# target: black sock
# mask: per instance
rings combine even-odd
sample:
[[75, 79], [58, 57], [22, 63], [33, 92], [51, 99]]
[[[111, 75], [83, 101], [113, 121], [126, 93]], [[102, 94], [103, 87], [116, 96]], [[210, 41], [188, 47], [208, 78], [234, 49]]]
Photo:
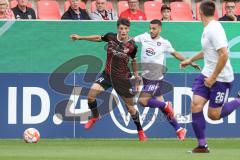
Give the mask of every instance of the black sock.
[[136, 126], [138, 131], [143, 130], [141, 124], [140, 125], [140, 120], [138, 111], [135, 113], [136, 114], [131, 116]]
[[88, 103], [89, 109], [90, 109], [92, 113], [92, 117], [97, 118], [99, 117], [99, 113], [97, 107], [97, 101], [95, 100], [94, 102], [90, 103]]

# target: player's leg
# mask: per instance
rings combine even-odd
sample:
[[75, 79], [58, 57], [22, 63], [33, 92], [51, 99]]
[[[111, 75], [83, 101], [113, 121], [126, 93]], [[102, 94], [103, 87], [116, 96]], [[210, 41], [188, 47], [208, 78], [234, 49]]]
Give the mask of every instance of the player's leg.
[[[174, 115], [174, 112], [171, 105], [171, 102], [165, 102], [166, 103], [166, 107], [162, 111], [167, 117], [167, 119], [172, 127], [175, 129], [177, 136], [179, 140], [184, 140], [186, 135], [187, 131], [186, 129], [181, 127], [177, 121], [177, 119], [173, 116], [169, 116], [168, 116], [170, 112], [173, 115]], [[156, 100], [163, 102], [165, 101], [164, 100], [163, 96], [159, 96], [155, 98], [158, 99]]]
[[229, 102], [227, 102], [228, 97], [231, 86], [231, 83], [227, 83], [219, 82], [217, 81], [213, 86], [211, 89], [211, 93], [209, 105], [208, 114], [209, 118], [213, 120], [218, 120], [227, 116], [233, 112], [233, 111], [239, 107], [240, 107], [240, 95], [239, 95], [233, 100]]
[[203, 112], [203, 108], [207, 102], [208, 100], [205, 98], [201, 96], [197, 95], [193, 95], [192, 100], [191, 106], [192, 114], [192, 126], [195, 134], [198, 141], [198, 146], [194, 149], [191, 151], [194, 153], [205, 153], [209, 152], [207, 145], [205, 134], [206, 123], [205, 120]]
[[138, 99], [138, 103], [144, 107], [147, 107], [148, 106], [148, 102], [152, 97], [153, 96], [149, 93], [141, 92], [141, 93]]
[[139, 97], [138, 102], [140, 104], [145, 107], [155, 108], [159, 108], [167, 117], [170, 121], [170, 119], [173, 119], [174, 115], [173, 110], [171, 106], [171, 103], [169, 102], [165, 102], [163, 101], [163, 97], [161, 96], [156, 97], [152, 96], [152, 94], [144, 92], [142, 92]]
[[92, 85], [90, 90], [88, 94], [88, 106], [92, 113], [92, 118], [85, 124], [85, 128], [88, 129], [90, 129], [93, 125], [99, 118], [99, 113], [97, 107], [97, 103], [96, 99], [97, 95], [104, 91], [105, 90], [101, 85], [97, 83], [93, 83], [93, 85]]
[[170, 120], [174, 119], [174, 112], [172, 107], [172, 103], [169, 101], [165, 102], [163, 98], [163, 96], [160, 96], [156, 97], [151, 97], [153, 98], [149, 100], [149, 103], [151, 106], [155, 106], [153, 105], [158, 103], [159, 109], [166, 115], [168, 120]]
[[148, 106], [152, 108], [159, 108], [162, 112], [162, 113], [166, 115], [168, 122], [169, 120], [170, 125], [172, 125], [175, 130], [177, 135], [179, 139], [180, 140], [184, 140], [187, 131], [179, 125], [175, 117], [174, 118], [174, 113], [171, 104], [171, 102], [164, 102], [163, 96], [153, 97], [152, 94], [143, 92], [142, 91], [141, 96], [140, 94], [138, 102], [143, 106], [146, 107]]
[[229, 102], [224, 103], [222, 108], [221, 109], [220, 118], [223, 118], [229, 115], [230, 114], [236, 109], [240, 107], [240, 92], [238, 92], [238, 96], [233, 100]]
[[128, 97], [128, 98], [121, 96], [126, 106], [129, 113], [130, 113], [131, 117], [133, 120], [137, 128], [139, 140], [142, 141], [146, 141], [147, 139], [147, 137], [144, 132], [142, 128], [142, 126], [140, 122], [139, 112], [134, 108], [134, 98]]
[[[149, 80], [145, 78], [143, 78], [143, 85], [144, 85], [140, 95], [139, 98], [138, 102], [143, 106], [145, 107], [148, 106], [152, 108], [158, 108], [162, 111], [164, 111], [166, 112], [168, 117], [172, 118], [174, 115], [171, 105], [172, 104], [168, 102], [164, 102], [161, 97], [162, 97], [162, 88], [160, 87], [164, 87], [164, 84], [162, 80]], [[155, 97], [159, 97], [161, 99], [159, 99]]]
[[[143, 92], [142, 92], [139, 97], [138, 102], [140, 104], [145, 107], [158, 108], [162, 111], [164, 111], [167, 107], [169, 102], [166, 102], [162, 101], [162, 96], [156, 97], [149, 93]], [[168, 115], [172, 117], [173, 116], [172, 112], [173, 111], [169, 109], [168, 112], [170, 114]]]
[[99, 116], [99, 114], [97, 108], [97, 104], [96, 99], [97, 95], [98, 95], [105, 90], [101, 85], [97, 83], [93, 83], [93, 85], [92, 85], [90, 90], [88, 94], [88, 102], [89, 110], [90, 108], [92, 112], [92, 116], [95, 118], [98, 118]]
[[88, 94], [88, 104], [90, 111], [91, 109], [92, 114], [92, 118], [85, 124], [85, 128], [88, 129], [90, 129], [93, 125], [99, 118], [99, 113], [97, 107], [97, 103], [96, 99], [97, 95], [111, 87], [111, 83], [110, 78], [104, 71], [100, 76], [91, 87], [91, 88]]
[[117, 93], [123, 100], [126, 106], [129, 113], [130, 113], [131, 117], [133, 120], [137, 128], [139, 139], [141, 141], [146, 141], [147, 139], [147, 138], [143, 131], [142, 126], [140, 122], [139, 112], [134, 108], [134, 102], [135, 92], [132, 92], [132, 89], [135, 84], [132, 84], [130, 80], [128, 79], [120, 79], [116, 76], [113, 76], [112, 74], [112, 85], [115, 90]]
[[203, 113], [203, 108], [207, 102], [209, 98], [210, 93], [210, 89], [204, 85], [204, 82], [205, 76], [201, 74], [195, 80], [192, 87], [193, 95], [191, 104], [192, 116], [192, 126], [195, 134], [198, 141], [198, 146], [192, 150], [192, 153], [208, 153], [209, 151], [206, 140], [205, 133], [206, 124], [205, 119]]
[[165, 88], [167, 83], [162, 80], [149, 80], [145, 78], [143, 78], [143, 82], [144, 86], [139, 98], [138, 102], [143, 106], [146, 107], [148, 106], [152, 108], [158, 108], [166, 115], [167, 119], [169, 122], [174, 128], [176, 132], [179, 139], [180, 140], [184, 140], [186, 133], [186, 129], [182, 128], [181, 128], [176, 119], [174, 116], [174, 112], [173, 111], [171, 102], [164, 102], [162, 95], [165, 92], [169, 90]]

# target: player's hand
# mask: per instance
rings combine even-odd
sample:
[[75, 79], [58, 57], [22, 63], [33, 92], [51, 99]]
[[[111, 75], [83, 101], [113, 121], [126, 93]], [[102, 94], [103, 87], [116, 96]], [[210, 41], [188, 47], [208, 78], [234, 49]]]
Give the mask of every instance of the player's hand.
[[186, 67], [188, 65], [192, 63], [191, 59], [189, 58], [190, 59], [186, 59], [180, 62], [180, 69], [182, 69]]
[[201, 71], [201, 67], [197, 64], [195, 63], [191, 63], [191, 66], [195, 68], [197, 70]]
[[140, 91], [140, 85], [137, 85], [135, 86], [136, 92], [137, 93], [141, 92]]
[[72, 34], [70, 37], [70, 39], [74, 40], [73, 41], [77, 40], [81, 40], [81, 36], [80, 36], [76, 34]]
[[209, 77], [208, 77], [204, 79], [205, 81], [204, 82], [205, 86], [211, 88], [214, 84], [216, 82], [216, 78], [212, 76], [211, 76]]
[[140, 92], [140, 88], [141, 78], [140, 76], [136, 76], [135, 79], [136, 80], [135, 85], [136, 92], [139, 93]]

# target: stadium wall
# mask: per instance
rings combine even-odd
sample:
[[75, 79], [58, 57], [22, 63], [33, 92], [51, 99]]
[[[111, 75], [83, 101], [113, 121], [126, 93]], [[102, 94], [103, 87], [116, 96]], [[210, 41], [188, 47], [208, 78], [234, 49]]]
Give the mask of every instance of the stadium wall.
[[[0, 62], [0, 93], [1, 101], [0, 106], [1, 110], [0, 115], [0, 138], [17, 138], [21, 137], [24, 130], [29, 127], [37, 128], [40, 132], [42, 137], [49, 138], [58, 138], [62, 137], [71, 138], [76, 138], [80, 137], [89, 138], [97, 137], [108, 138], [131, 138], [136, 137], [134, 125], [126, 111], [123, 104], [119, 103], [117, 108], [109, 114], [104, 114], [102, 120], [97, 123], [91, 131], [84, 131], [83, 125], [88, 117], [87, 102], [83, 88], [89, 88], [97, 75], [102, 70], [106, 55], [104, 48], [105, 43], [99, 42], [95, 43], [78, 41], [74, 42], [70, 40], [69, 36], [73, 33], [84, 35], [93, 34], [103, 34], [107, 32], [116, 32], [116, 26], [115, 22], [75, 22], [71, 21], [67, 22], [59, 21], [19, 21], [13, 22], [0, 21], [0, 53], [1, 57]], [[198, 73], [193, 69], [179, 70], [178, 67], [179, 62], [168, 56], [167, 61], [168, 71], [165, 78], [169, 82], [174, 86], [173, 90], [164, 96], [165, 99], [173, 101], [176, 114], [181, 125], [189, 130], [188, 137], [193, 137], [193, 132], [191, 126], [190, 105], [191, 93], [191, 84]], [[200, 50], [200, 43], [201, 33], [203, 29], [202, 24], [198, 22], [171, 22], [163, 24], [162, 36], [170, 41], [176, 50], [183, 53], [186, 56], [190, 56]], [[162, 115], [156, 110], [146, 108], [136, 105], [140, 112], [144, 128], [149, 137], [175, 137], [175, 133]], [[239, 61], [240, 41], [239, 31], [240, 23], [223, 23], [230, 45], [230, 55], [235, 73], [235, 77], [234, 86], [230, 94], [230, 99], [234, 97], [237, 91], [240, 87]], [[239, 111], [236, 111], [226, 118], [214, 122], [206, 117], [207, 123], [207, 137], [238, 137], [240, 120]], [[130, 35], [134, 36], [148, 31], [148, 22], [133, 22], [131, 28]], [[103, 108], [108, 108], [111, 104], [110, 92], [99, 96], [98, 100]], [[92, 74], [86, 79], [86, 73], [87, 70]], [[137, 56], [140, 57], [140, 48]], [[205, 115], [207, 109], [205, 106]], [[202, 65], [202, 61], [198, 62]]]

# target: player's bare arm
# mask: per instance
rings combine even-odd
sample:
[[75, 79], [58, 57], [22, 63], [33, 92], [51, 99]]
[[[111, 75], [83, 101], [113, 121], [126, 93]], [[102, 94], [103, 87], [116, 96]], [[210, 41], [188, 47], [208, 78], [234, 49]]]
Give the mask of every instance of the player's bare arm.
[[184, 68], [189, 65], [195, 61], [196, 61], [203, 58], [204, 57], [204, 53], [202, 51], [200, 52], [194, 56], [190, 58], [183, 60], [180, 64], [180, 68]]
[[72, 41], [79, 40], [84, 40], [98, 42], [102, 41], [101, 38], [101, 36], [99, 35], [95, 35], [85, 36], [81, 36], [76, 34], [72, 34], [70, 37], [70, 39], [74, 40]]
[[218, 76], [219, 75], [226, 64], [228, 59], [228, 54], [227, 49], [228, 48], [224, 47], [222, 48], [221, 48], [217, 51], [219, 55], [219, 59], [215, 69], [213, 73], [210, 77], [206, 78], [205, 79], [205, 85], [208, 87], [210, 87], [215, 83]]
[[140, 79], [140, 77], [138, 73], [138, 70], [137, 61], [135, 57], [134, 59], [132, 59], [131, 63], [133, 71], [134, 76], [137, 81], [136, 86], [136, 90], [137, 92], [140, 91], [140, 84], [138, 82]]
[[[185, 57], [181, 54], [177, 52], [174, 52], [170, 54], [175, 57], [177, 59], [182, 62], [183, 61], [185, 60]], [[201, 70], [201, 67], [197, 64], [192, 62], [190, 65], [196, 69], [199, 70]]]
[[132, 59], [131, 63], [134, 75], [134, 77], [138, 78], [139, 77], [138, 70], [137, 61], [135, 57], [134, 59]]

